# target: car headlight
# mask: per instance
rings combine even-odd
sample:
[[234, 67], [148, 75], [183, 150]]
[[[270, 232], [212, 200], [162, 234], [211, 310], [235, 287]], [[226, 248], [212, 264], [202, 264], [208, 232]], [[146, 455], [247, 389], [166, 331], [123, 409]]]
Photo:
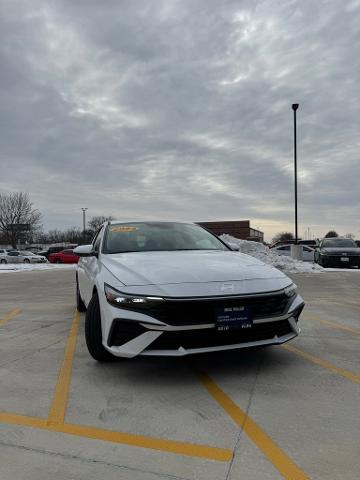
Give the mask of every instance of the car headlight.
[[125, 294], [113, 288], [105, 283], [104, 286], [104, 291], [107, 301], [112, 305], [119, 308], [139, 310], [137, 309], [149, 309], [160, 304], [166, 301], [162, 297], [149, 296], [145, 296], [131, 295]]
[[291, 285], [285, 288], [284, 291], [285, 295], [290, 298], [296, 295], [297, 291], [296, 293], [297, 285], [295, 284], [291, 284]]

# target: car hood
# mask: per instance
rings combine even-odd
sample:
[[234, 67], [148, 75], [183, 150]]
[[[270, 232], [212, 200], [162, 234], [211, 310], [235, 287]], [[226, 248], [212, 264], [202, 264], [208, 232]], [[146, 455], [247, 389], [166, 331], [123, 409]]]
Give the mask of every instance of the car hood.
[[224, 251], [177, 251], [173, 252], [143, 252], [103, 255], [101, 259], [103, 264], [119, 282], [129, 288], [122, 291], [142, 292], [149, 294], [177, 296], [210, 295], [223, 295], [278, 290], [285, 287], [291, 283], [290, 279], [280, 271], [250, 256], [238, 252]]
[[352, 247], [327, 247], [320, 250], [321, 253], [338, 254], [344, 253], [355, 254], [360, 255], [360, 248]]

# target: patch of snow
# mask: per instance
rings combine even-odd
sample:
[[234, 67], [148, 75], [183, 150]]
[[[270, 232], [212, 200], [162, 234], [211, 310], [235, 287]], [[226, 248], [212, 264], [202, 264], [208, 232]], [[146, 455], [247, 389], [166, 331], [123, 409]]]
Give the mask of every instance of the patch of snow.
[[56, 270], [71, 270], [76, 268], [76, 264], [55, 264], [51, 263], [41, 264], [27, 264], [21, 263], [23, 264], [0, 264], [0, 273], [9, 273], [29, 271], [35, 271]]
[[317, 264], [313, 263], [296, 260], [289, 256], [282, 256], [278, 254], [273, 250], [259, 242], [250, 241], [238, 239], [228, 234], [223, 234], [220, 238], [226, 243], [233, 243], [239, 246], [240, 252], [252, 256], [265, 263], [273, 266], [284, 272], [293, 273], [321, 273], [327, 270]]

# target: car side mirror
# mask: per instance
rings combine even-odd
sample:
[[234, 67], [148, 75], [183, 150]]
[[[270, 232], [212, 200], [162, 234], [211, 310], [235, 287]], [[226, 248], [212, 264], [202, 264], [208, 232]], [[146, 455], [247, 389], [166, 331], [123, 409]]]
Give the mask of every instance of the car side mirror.
[[77, 255], [81, 257], [98, 256], [98, 254], [97, 252], [93, 250], [93, 245], [91, 244], [89, 245], [82, 245], [75, 248], [74, 248], [73, 252]]

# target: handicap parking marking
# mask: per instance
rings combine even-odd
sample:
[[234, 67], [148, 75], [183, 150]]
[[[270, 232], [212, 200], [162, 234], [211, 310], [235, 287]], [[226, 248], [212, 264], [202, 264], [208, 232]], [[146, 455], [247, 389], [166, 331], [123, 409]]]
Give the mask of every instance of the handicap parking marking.
[[353, 382], [360, 384], [360, 376], [355, 374], [354, 373], [336, 366], [333, 364], [319, 357], [313, 355], [305, 351], [291, 345], [285, 344], [287, 345], [281, 345], [282, 348], [303, 358], [311, 362], [328, 370], [333, 373], [341, 376]]
[[252, 441], [261, 451], [285, 479], [298, 480], [309, 480], [309, 478], [286, 454], [255, 421], [250, 418], [211, 378], [210, 376], [205, 373], [194, 368], [194, 369], [202, 384], [208, 392], [233, 420], [241, 430], [245, 432]]
[[16, 316], [21, 312], [21, 309], [19, 308], [15, 308], [11, 310], [0, 319], [0, 326], [2, 326], [4, 325], [10, 320]]

